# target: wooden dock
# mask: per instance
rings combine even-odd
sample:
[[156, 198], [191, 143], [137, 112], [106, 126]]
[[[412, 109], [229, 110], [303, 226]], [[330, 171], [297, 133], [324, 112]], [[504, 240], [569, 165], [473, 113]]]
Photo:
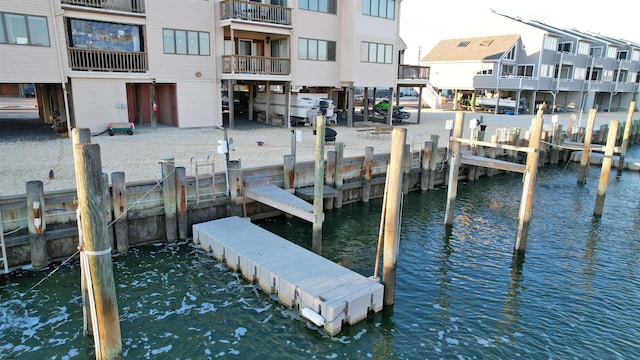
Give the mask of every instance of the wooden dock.
[[352, 325], [366, 318], [369, 312], [377, 312], [383, 309], [384, 286], [377, 281], [361, 275], [274, 234], [240, 217], [230, 217], [193, 225], [193, 240], [217, 259], [224, 262], [231, 269], [240, 272], [246, 280], [257, 283], [262, 290], [270, 294], [276, 293], [280, 302], [289, 307], [297, 307], [301, 315], [321, 327], [332, 336], [341, 331], [343, 323]]

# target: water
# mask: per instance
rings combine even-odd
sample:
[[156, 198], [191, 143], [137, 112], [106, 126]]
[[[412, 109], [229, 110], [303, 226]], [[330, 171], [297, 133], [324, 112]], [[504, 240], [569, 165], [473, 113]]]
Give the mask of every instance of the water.
[[[133, 359], [213, 359], [217, 358], [266, 359], [517, 359], [629, 359], [640, 355], [640, 269], [638, 257], [640, 250], [640, 172], [625, 172], [618, 179], [612, 170], [602, 218], [592, 217], [600, 169], [592, 166], [585, 186], [576, 186], [576, 165], [545, 168], [538, 177], [525, 258], [513, 257], [522, 175], [513, 173], [459, 186], [454, 226], [448, 233], [443, 226], [447, 190], [410, 193], [404, 200], [395, 305], [330, 337], [227, 268], [188, 242], [174, 246], [156, 245], [132, 249], [127, 255], [113, 258], [124, 354]], [[78, 263], [74, 259], [36, 286], [48, 273], [22, 271], [0, 279], [0, 359], [95, 359], [92, 339], [82, 335], [82, 318]], [[381, 204], [379, 199], [368, 204], [352, 204], [325, 214], [323, 253], [329, 258], [367, 276], [373, 272]], [[258, 223], [265, 228], [309, 248], [311, 244], [311, 225], [303, 221], [281, 218]]]

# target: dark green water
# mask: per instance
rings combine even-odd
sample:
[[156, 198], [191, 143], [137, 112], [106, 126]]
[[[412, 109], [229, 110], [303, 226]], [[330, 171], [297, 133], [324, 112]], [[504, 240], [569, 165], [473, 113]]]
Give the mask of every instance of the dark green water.
[[[521, 174], [505, 175], [459, 186], [455, 223], [449, 234], [443, 226], [447, 189], [421, 193], [415, 191], [404, 198], [401, 238], [395, 305], [331, 337], [298, 317], [297, 312], [288, 309], [191, 244], [147, 246], [114, 259], [123, 348], [127, 358], [138, 359], [439, 359], [633, 359], [640, 353], [640, 172], [626, 172], [618, 179], [612, 171], [602, 218], [592, 218], [600, 169], [592, 166], [586, 186], [576, 186], [576, 164], [543, 170], [538, 178], [525, 258], [514, 258], [513, 253], [521, 189]], [[19, 272], [0, 279], [0, 359], [95, 359], [92, 339], [83, 336], [78, 262], [73, 260], [35, 287], [48, 273]], [[325, 214], [323, 256], [368, 276], [373, 272], [380, 217], [381, 199], [367, 204], [354, 204]], [[303, 221], [281, 218], [257, 223], [267, 229], [310, 249], [311, 225]]]

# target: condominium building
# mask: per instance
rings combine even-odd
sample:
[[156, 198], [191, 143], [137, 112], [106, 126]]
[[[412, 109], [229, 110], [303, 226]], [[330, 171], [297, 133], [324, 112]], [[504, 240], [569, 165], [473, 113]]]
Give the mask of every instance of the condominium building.
[[637, 101], [639, 97], [640, 69], [640, 44], [579, 31], [574, 29], [563, 29], [540, 22], [507, 16], [493, 11], [481, 17], [478, 23], [469, 29], [474, 37], [443, 40], [421, 59], [420, 64], [430, 68], [430, 82], [435, 88], [452, 90], [455, 94], [454, 98], [472, 107], [484, 107], [484, 100], [497, 112], [533, 112], [544, 103], [548, 111], [587, 111], [592, 108], [604, 111], [623, 111], [628, 109], [632, 101]]
[[235, 106], [222, 106], [240, 96], [249, 106], [248, 119], [254, 118], [253, 100], [258, 93], [280, 91], [288, 96], [293, 92], [323, 92], [351, 117], [354, 87], [395, 89], [401, 86], [426, 86], [428, 74], [419, 67], [401, 65], [402, 42], [399, 38], [400, 0], [252, 0], [154, 0], [2, 0], [0, 8], [0, 84], [35, 84], [39, 108], [45, 122], [64, 122], [69, 128], [80, 127], [98, 131], [105, 130], [110, 123], [129, 122], [139, 125], [187, 127], [233, 126]]

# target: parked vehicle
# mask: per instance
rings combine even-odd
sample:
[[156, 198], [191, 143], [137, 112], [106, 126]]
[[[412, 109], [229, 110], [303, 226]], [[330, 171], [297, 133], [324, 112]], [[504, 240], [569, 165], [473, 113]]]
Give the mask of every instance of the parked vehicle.
[[35, 88], [34, 84], [26, 84], [23, 88], [23, 92], [25, 97], [35, 97]]

